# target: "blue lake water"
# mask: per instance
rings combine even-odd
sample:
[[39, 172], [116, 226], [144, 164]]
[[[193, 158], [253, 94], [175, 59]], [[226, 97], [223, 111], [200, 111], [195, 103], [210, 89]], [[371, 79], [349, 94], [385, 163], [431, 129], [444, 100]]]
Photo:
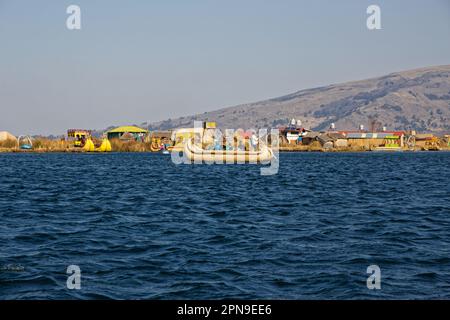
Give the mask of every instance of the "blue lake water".
[[[433, 153], [307, 153], [281, 154], [279, 174], [271, 176], [261, 176], [257, 165], [174, 165], [166, 154], [0, 154], [0, 299], [86, 299], [107, 298], [130, 299], [263, 299], [411, 299], [422, 298], [433, 299], [450, 298], [450, 152]], [[81, 270], [81, 290], [69, 290], [66, 286], [68, 265], [78, 265]], [[366, 285], [368, 265], [378, 265], [381, 270], [381, 290], [369, 290]]]

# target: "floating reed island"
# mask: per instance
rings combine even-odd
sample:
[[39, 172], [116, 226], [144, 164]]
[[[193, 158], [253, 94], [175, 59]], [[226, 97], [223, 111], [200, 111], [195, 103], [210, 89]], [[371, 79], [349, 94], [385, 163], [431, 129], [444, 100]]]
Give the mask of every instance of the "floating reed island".
[[[223, 137], [222, 132], [218, 132], [215, 122], [202, 122], [202, 125], [194, 128], [180, 128], [163, 131], [151, 131], [135, 126], [126, 126], [118, 127], [100, 134], [94, 134], [92, 130], [78, 129], [69, 129], [66, 135], [60, 137], [24, 136], [17, 137], [5, 131], [0, 132], [0, 152], [71, 152], [75, 153], [116, 152], [182, 152], [187, 142], [195, 139], [200, 142], [202, 149], [213, 151], [255, 152], [263, 145], [257, 136], [255, 131], [236, 130], [231, 137]], [[365, 130], [362, 125], [356, 130], [337, 130], [332, 123], [328, 131], [315, 131], [302, 127], [300, 122], [293, 119], [289, 125], [278, 128], [277, 144], [267, 140], [274, 151], [287, 152], [350, 152], [373, 151], [433, 151], [450, 150], [450, 135], [446, 134], [437, 135], [430, 133], [419, 133], [413, 130], [403, 131], [390, 131], [383, 127], [381, 130]]]

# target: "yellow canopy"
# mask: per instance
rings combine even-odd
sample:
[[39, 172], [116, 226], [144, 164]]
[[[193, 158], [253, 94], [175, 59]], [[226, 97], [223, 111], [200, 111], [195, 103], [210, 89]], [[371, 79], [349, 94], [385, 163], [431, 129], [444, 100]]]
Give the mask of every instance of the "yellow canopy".
[[149, 131], [135, 126], [122, 126], [108, 131], [108, 133], [126, 133], [124, 132], [131, 133], [146, 133]]

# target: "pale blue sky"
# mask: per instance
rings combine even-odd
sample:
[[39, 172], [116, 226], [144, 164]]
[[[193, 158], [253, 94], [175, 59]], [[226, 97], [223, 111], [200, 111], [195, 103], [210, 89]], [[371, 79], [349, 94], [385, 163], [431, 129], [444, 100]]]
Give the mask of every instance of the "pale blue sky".
[[[99, 129], [107, 126], [161, 120], [279, 96], [306, 88], [377, 76], [396, 71], [433, 65], [450, 64], [450, 0], [413, 1], [399, 0], [381, 1], [351, 0], [335, 1], [251, 0], [107, 1], [95, 0], [47, 1], [0, 0], [0, 130], [8, 130], [15, 134], [63, 134], [68, 127]], [[71, 4], [80, 5], [82, 12], [82, 31], [66, 30], [66, 7]], [[370, 31], [366, 28], [366, 9], [371, 3], [381, 6], [382, 30]]]

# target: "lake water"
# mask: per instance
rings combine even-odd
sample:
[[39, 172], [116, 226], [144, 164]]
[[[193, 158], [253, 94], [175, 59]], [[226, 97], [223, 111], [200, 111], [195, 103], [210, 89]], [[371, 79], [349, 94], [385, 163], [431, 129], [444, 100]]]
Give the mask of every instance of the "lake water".
[[[174, 165], [167, 154], [0, 154], [0, 299], [71, 299], [75, 298], [166, 299], [264, 298], [271, 299], [381, 299], [450, 298], [450, 153], [307, 153], [281, 154], [279, 174], [261, 177], [258, 165]], [[69, 290], [66, 286], [68, 265], [78, 265], [81, 270], [81, 290]], [[381, 290], [369, 290], [366, 285], [368, 265], [378, 265], [381, 271]]]

